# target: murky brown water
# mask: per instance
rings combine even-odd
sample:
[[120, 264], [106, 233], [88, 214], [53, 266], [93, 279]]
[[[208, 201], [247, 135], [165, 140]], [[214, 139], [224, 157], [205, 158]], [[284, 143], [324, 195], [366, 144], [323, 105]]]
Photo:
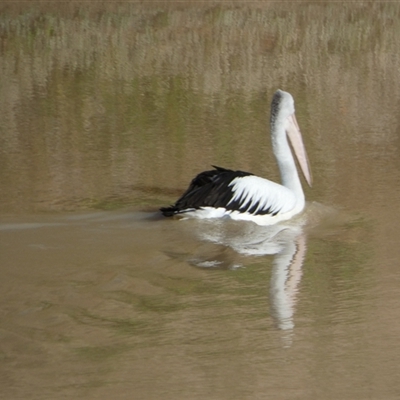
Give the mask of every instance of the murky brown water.
[[[400, 77], [400, 5], [391, 3], [289, 4], [267, 3], [211, 5], [206, 2], [172, 5], [108, 4], [77, 5], [73, 2], [43, 6], [32, 3], [1, 5], [0, 24], [0, 397], [7, 399], [160, 399], [397, 399], [400, 395], [400, 268], [400, 188]], [[158, 215], [157, 208], [170, 203], [181, 193], [193, 175], [213, 164], [241, 169], [279, 180], [268, 136], [269, 102], [277, 87], [292, 92], [314, 175], [314, 187], [305, 191], [309, 203], [304, 214], [286, 225], [270, 228], [231, 222], [165, 220]]]

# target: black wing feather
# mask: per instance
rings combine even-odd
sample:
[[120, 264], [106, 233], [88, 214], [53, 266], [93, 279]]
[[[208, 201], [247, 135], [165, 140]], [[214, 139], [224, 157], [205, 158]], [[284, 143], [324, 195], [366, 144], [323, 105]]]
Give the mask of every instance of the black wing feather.
[[239, 209], [242, 211], [247, 211], [241, 209], [241, 205], [239, 200], [232, 202], [228, 205], [234, 195], [232, 188], [228, 185], [236, 178], [254, 175], [243, 171], [235, 171], [215, 166], [212, 166], [216, 169], [202, 172], [193, 179], [185, 193], [179, 198], [175, 204], [169, 207], [165, 207], [160, 209], [164, 216], [172, 216], [176, 214], [195, 210], [204, 207], [224, 207], [231, 210]]

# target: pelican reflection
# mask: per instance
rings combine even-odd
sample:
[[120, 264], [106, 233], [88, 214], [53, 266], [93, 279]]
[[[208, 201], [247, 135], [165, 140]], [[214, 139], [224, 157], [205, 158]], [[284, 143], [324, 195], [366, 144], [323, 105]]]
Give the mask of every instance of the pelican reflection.
[[[245, 265], [251, 257], [259, 257], [267, 255], [273, 255], [272, 270], [270, 285], [270, 301], [271, 313], [278, 328], [285, 331], [294, 329], [294, 317], [299, 287], [302, 276], [302, 269], [307, 249], [306, 235], [301, 224], [293, 222], [268, 226], [260, 226], [255, 224], [232, 221], [207, 222], [201, 221], [195, 230], [198, 237], [203, 241], [217, 245], [213, 251], [203, 253], [203, 257], [198, 256], [191, 259], [190, 263], [199, 267], [213, 267], [234, 269]], [[234, 250], [235, 254], [228, 250]]]

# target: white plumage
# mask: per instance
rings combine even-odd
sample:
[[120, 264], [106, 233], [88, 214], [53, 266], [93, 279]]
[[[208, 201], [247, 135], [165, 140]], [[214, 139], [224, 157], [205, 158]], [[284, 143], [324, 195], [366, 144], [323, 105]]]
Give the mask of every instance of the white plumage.
[[296, 199], [292, 191], [276, 183], [257, 176], [249, 176], [241, 178], [236, 178], [232, 181], [231, 185], [234, 195], [231, 202], [237, 201], [241, 202], [243, 207], [248, 206], [250, 209], [256, 206], [254, 213], [255, 214], [261, 210], [266, 209], [270, 210], [271, 214], [280, 212], [284, 213], [288, 212], [295, 207]]

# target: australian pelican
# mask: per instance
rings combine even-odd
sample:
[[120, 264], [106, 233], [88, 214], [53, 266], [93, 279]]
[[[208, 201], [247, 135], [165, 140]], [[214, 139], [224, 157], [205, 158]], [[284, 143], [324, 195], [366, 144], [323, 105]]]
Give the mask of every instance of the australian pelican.
[[312, 178], [307, 156], [298, 124], [295, 117], [295, 110], [293, 97], [287, 92], [277, 90], [272, 99], [270, 120], [272, 147], [280, 172], [282, 185], [246, 172], [230, 170], [214, 166], [213, 170], [202, 172], [195, 177], [186, 191], [172, 206], [160, 209], [164, 216], [182, 215], [203, 218], [218, 218], [227, 216], [236, 220], [248, 220], [253, 221], [260, 225], [270, 225], [280, 221], [286, 220], [301, 212], [305, 205], [305, 198], [293, 155], [287, 139], [289, 139], [307, 183], [311, 186]]

